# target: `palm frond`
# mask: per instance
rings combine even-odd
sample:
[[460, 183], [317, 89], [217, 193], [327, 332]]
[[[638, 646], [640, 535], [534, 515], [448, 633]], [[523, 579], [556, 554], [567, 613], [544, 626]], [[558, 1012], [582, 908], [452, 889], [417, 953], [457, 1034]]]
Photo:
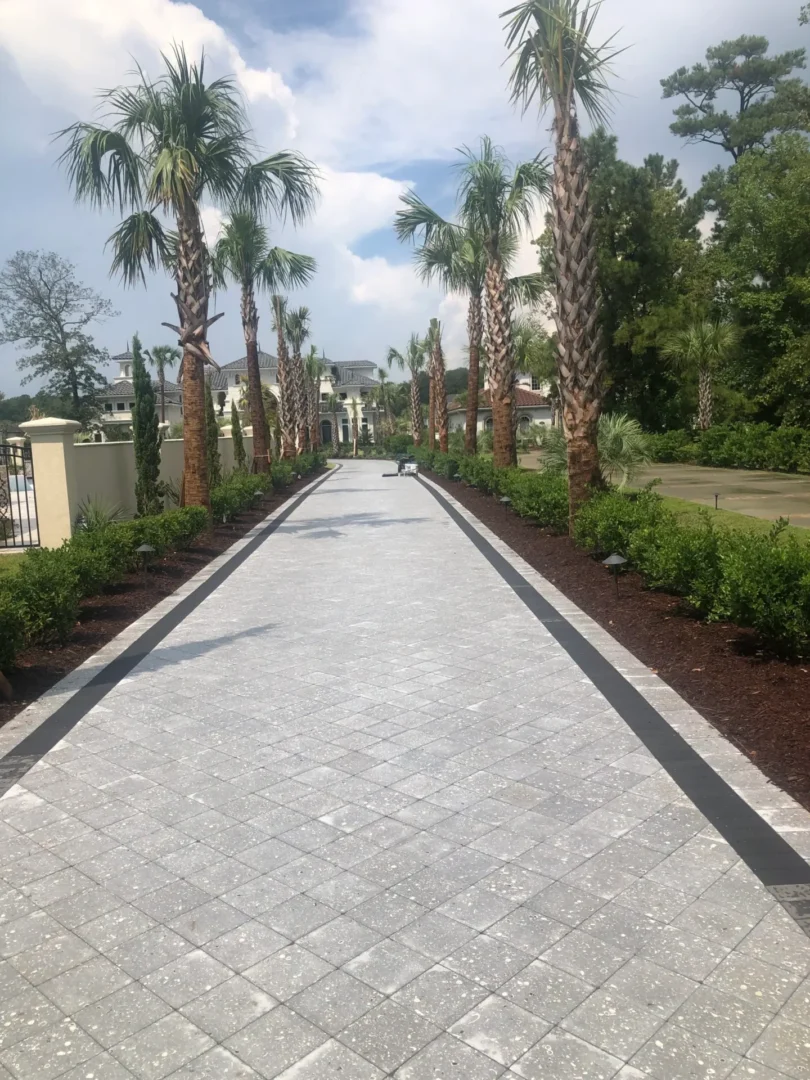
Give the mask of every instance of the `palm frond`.
[[314, 210], [319, 194], [318, 182], [320, 174], [316, 166], [304, 156], [294, 151], [281, 151], [249, 166], [244, 171], [236, 198], [238, 204], [243, 204], [257, 213], [271, 208], [281, 220], [288, 218], [295, 224], [303, 223]]
[[141, 199], [143, 171], [139, 156], [122, 132], [85, 123], [75, 123], [57, 134], [56, 138], [67, 139], [66, 149], [59, 155], [58, 163], [66, 169], [69, 182], [77, 201], [86, 201], [96, 208], [111, 207], [123, 212], [126, 207], [137, 207]]
[[421, 234], [424, 243], [430, 243], [437, 235], [450, 236], [459, 230], [458, 226], [446, 220], [432, 210], [414, 191], [410, 190], [399, 197], [405, 208], [397, 211], [394, 220], [394, 229], [399, 241], [413, 240], [417, 233]]
[[139, 211], [132, 214], [121, 222], [107, 241], [113, 252], [111, 275], [118, 273], [126, 285], [132, 285], [139, 281], [145, 284], [145, 267], [152, 271], [170, 266], [170, 249], [162, 224], [154, 214], [148, 211]]
[[613, 60], [624, 50], [614, 46], [615, 34], [600, 44], [592, 44], [591, 37], [602, 0], [525, 0], [501, 14], [507, 21], [507, 45], [513, 65], [510, 81], [512, 99], [526, 110], [535, 99], [542, 111], [553, 102], [557, 117], [566, 117], [576, 97], [593, 123], [606, 125], [609, 117], [612, 93], [608, 80]]
[[257, 283], [268, 291], [301, 287], [309, 283], [317, 270], [316, 260], [311, 256], [294, 253], [278, 247], [270, 249], [258, 268]]
[[508, 285], [513, 302], [529, 307], [536, 305], [542, 299], [546, 292], [546, 283], [542, 274], [538, 273], [516, 276], [508, 279]]

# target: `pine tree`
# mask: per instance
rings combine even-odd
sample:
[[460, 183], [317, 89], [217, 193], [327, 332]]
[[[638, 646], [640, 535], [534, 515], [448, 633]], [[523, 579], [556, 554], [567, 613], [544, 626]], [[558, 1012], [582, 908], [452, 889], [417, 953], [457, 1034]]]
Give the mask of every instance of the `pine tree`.
[[209, 490], [219, 485], [222, 479], [221, 462], [218, 444], [219, 432], [210, 385], [207, 385], [205, 399], [206, 457]]
[[133, 425], [133, 438], [136, 469], [136, 499], [138, 515], [143, 516], [161, 513], [161, 487], [159, 481], [161, 437], [159, 431], [154, 389], [142, 355], [140, 339], [136, 333], [132, 339], [134, 407], [132, 415]]
[[240, 472], [246, 472], [246, 454], [239, 415], [235, 400], [232, 400], [231, 407], [231, 421], [233, 448], [235, 469]]

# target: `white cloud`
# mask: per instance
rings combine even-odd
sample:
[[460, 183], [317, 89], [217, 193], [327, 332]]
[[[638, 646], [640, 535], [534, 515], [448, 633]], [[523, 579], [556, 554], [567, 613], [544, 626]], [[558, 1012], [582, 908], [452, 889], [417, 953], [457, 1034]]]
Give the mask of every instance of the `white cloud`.
[[192, 4], [158, 0], [26, 0], [4, 0], [0, 6], [0, 39], [32, 91], [44, 100], [85, 112], [99, 87], [119, 84], [123, 72], [134, 68], [133, 56], [146, 71], [158, 69], [160, 53], [181, 42], [192, 59], [204, 50], [216, 67], [233, 72], [247, 100], [271, 102], [283, 111], [290, 131], [294, 130], [293, 94], [279, 73], [270, 68], [249, 67], [223, 29]]

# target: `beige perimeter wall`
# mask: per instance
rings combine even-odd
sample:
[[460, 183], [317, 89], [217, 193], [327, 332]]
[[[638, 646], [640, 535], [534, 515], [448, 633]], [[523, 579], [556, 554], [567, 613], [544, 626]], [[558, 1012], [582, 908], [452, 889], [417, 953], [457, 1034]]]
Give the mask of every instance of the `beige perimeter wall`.
[[[133, 442], [107, 442], [73, 444], [73, 493], [77, 511], [80, 504], [89, 499], [98, 499], [109, 505], [120, 504], [130, 517], [136, 513], [135, 490], [136, 475]], [[183, 439], [164, 440], [161, 449], [161, 461], [160, 480], [173, 482], [179, 490], [183, 469]], [[223, 474], [227, 475], [234, 468], [233, 440], [229, 437], [220, 437], [219, 445]], [[252, 457], [252, 438], [245, 436], [244, 443], [248, 462]], [[41, 516], [47, 511], [40, 507]]]

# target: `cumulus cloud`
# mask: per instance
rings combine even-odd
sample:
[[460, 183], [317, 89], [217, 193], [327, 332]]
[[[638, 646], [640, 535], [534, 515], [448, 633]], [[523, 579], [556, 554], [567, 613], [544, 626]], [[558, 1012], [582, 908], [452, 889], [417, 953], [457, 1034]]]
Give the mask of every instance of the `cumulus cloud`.
[[[49, 133], [76, 117], [89, 117], [98, 88], [118, 84], [137, 59], [149, 73], [158, 71], [160, 51], [182, 42], [192, 57], [204, 49], [213, 73], [232, 72], [249, 106], [259, 145], [272, 150], [290, 145], [316, 159], [324, 176], [318, 214], [302, 230], [275, 230], [275, 240], [318, 258], [320, 274], [299, 300], [313, 309], [317, 342], [339, 357], [378, 356], [438, 312], [444, 320], [447, 346], [462, 360], [466, 314], [463, 301], [417, 282], [406, 255], [390, 255], [390, 243], [375, 251], [373, 234], [388, 228], [406, 180], [426, 160], [449, 162], [457, 149], [487, 131], [517, 159], [550, 147], [547, 126], [533, 114], [521, 117], [508, 101], [501, 0], [349, 0], [349, 17], [338, 33], [312, 25], [282, 34], [272, 30], [272, 5], [256, 6], [253, 18], [234, 0], [228, 11], [239, 23], [241, 41], [194, 3], [147, 0], [0, 0], [0, 66], [18, 74], [37, 108], [22, 100], [9, 75], [14, 104], [3, 118], [17, 159], [1, 180], [0, 220], [11, 224], [12, 250], [0, 249], [0, 261], [18, 246], [58, 246], [77, 261], [80, 275], [109, 295], [110, 287], [99, 270], [107, 257], [85, 247], [112, 229], [89, 224], [89, 210], [73, 208], [61, 178], [53, 176]], [[776, 49], [792, 45], [796, 30], [796, 0], [718, 0], [708, 8], [702, 0], [683, 0], [677, 5], [650, 5], [649, 0], [610, 0], [599, 17], [605, 35], [620, 29], [620, 43], [636, 46], [617, 60], [617, 125], [623, 155], [639, 161], [649, 151], [678, 152], [667, 130], [672, 103], [660, 101], [658, 79], [679, 65], [697, 60], [711, 42], [743, 33], [768, 33]], [[115, 302], [132, 322], [165, 310], [165, 281], [156, 278], [148, 293], [115, 295]], [[229, 316], [216, 326], [224, 354], [242, 347], [236, 305], [226, 296]], [[42, 203], [19, 178], [25, 174], [47, 179], [49, 226], [43, 224]], [[687, 150], [685, 171], [692, 184], [711, 162], [701, 150]], [[515, 271], [527, 273], [536, 267], [536, 251], [525, 238]], [[215, 238], [221, 218], [209, 209], [204, 220], [209, 239]], [[33, 124], [38, 130], [21, 138], [16, 128]], [[17, 389], [7, 375], [3, 389]]]

